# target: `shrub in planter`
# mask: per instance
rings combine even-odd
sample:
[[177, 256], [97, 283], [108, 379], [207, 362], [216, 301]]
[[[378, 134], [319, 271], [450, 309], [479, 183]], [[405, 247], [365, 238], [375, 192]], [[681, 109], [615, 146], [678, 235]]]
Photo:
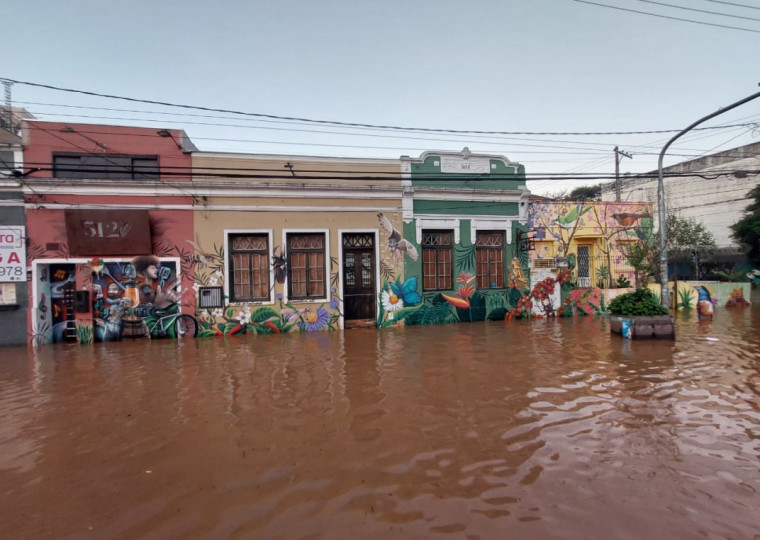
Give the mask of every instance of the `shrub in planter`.
[[655, 294], [650, 290], [646, 288], [640, 288], [633, 292], [624, 294], [616, 297], [609, 303], [608, 309], [610, 314], [621, 316], [649, 316], [668, 315], [668, 310], [660, 304]]

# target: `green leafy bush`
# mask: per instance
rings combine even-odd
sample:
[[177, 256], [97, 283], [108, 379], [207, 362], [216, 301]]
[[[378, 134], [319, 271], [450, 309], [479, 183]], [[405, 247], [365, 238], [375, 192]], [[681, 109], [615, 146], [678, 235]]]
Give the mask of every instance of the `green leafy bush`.
[[616, 285], [617, 288], [627, 288], [631, 287], [631, 283], [624, 275], [620, 274], [617, 280]]
[[628, 293], [618, 296], [611, 301], [609, 305], [609, 312], [614, 315], [627, 316], [645, 316], [668, 315], [668, 310], [661, 305], [653, 292], [646, 288], [640, 288], [634, 292]]

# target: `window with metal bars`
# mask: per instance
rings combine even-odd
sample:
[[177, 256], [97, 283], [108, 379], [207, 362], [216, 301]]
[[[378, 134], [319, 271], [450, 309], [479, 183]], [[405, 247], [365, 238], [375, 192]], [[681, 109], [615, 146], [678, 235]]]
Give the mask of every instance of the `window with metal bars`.
[[422, 237], [423, 291], [451, 290], [453, 278], [452, 251], [452, 231], [440, 231], [422, 230]]
[[287, 233], [288, 275], [288, 296], [290, 300], [305, 300], [326, 298], [326, 242], [324, 233]]
[[270, 277], [268, 235], [264, 233], [253, 233], [251, 234], [230, 234], [228, 243], [229, 247], [230, 289], [230, 302], [244, 302], [268, 300], [270, 296]]
[[503, 231], [476, 231], [476, 263], [477, 283], [478, 289], [500, 288], [504, 288], [504, 243], [505, 235]]

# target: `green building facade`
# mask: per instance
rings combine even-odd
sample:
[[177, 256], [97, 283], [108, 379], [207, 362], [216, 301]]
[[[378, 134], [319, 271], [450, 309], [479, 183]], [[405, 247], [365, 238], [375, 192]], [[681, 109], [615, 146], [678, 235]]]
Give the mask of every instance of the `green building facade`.
[[403, 192], [402, 221], [399, 228], [386, 226], [388, 246], [399, 257], [403, 257], [403, 277], [384, 272], [378, 321], [380, 327], [400, 323], [415, 325], [504, 319], [516, 306], [528, 285], [527, 225], [528, 196], [524, 167], [502, 156], [473, 154], [466, 148], [460, 153], [427, 152], [418, 158], [402, 157]]

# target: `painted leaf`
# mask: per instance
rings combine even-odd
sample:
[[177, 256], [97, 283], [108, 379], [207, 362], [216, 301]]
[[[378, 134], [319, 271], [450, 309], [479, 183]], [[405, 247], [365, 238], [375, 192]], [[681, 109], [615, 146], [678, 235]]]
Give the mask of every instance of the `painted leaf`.
[[[421, 305], [419, 309], [407, 315], [405, 323], [411, 325], [427, 325], [441, 323], [441, 315], [439, 312], [439, 306], [435, 306]], [[449, 305], [444, 303], [443, 305], [447, 306]]]
[[279, 312], [273, 308], [269, 307], [259, 307], [251, 313], [250, 319], [252, 323], [260, 323], [268, 320], [274, 318], [279, 318]]

